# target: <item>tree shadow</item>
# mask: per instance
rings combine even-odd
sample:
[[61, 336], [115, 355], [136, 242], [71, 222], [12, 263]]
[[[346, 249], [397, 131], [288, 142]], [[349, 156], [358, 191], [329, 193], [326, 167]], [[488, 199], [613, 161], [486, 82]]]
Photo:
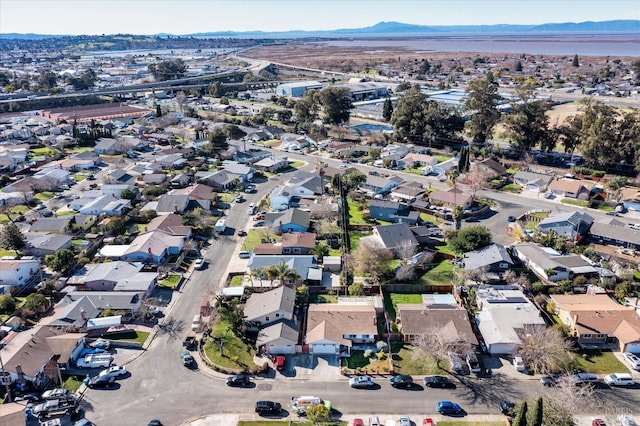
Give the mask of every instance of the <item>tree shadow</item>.
[[498, 373], [486, 378], [476, 378], [472, 376], [455, 376], [461, 384], [456, 388], [460, 398], [465, 400], [470, 404], [484, 404], [497, 407], [500, 402], [506, 400], [519, 400], [524, 399], [527, 395], [520, 392], [514, 387], [515, 381], [506, 375]]
[[158, 325], [158, 334], [163, 335], [167, 337], [169, 341], [180, 339], [181, 335], [183, 334], [184, 328], [184, 320], [175, 320], [174, 318], [170, 318], [163, 323]]

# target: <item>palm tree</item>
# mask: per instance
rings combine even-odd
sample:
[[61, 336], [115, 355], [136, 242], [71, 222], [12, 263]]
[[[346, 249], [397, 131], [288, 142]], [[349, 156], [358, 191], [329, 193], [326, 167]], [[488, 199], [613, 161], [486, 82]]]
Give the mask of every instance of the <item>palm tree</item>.
[[263, 271], [267, 279], [270, 280], [271, 284], [273, 284], [273, 280], [277, 278], [278, 277], [278, 273], [276, 269], [276, 265], [270, 265], [266, 267], [265, 267]]
[[329, 255], [329, 247], [325, 244], [317, 244], [312, 248], [310, 252], [317, 257], [319, 262], [322, 263], [323, 259], [323, 257]]

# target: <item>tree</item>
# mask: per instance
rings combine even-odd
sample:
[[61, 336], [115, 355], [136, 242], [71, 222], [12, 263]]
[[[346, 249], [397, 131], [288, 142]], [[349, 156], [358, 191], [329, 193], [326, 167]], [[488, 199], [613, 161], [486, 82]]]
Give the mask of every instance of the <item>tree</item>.
[[579, 59], [577, 54], [575, 54], [572, 61], [572, 66], [575, 67], [579, 67]]
[[302, 305], [308, 302], [309, 298], [309, 290], [307, 286], [305, 285], [301, 285], [297, 287], [296, 288], [296, 296], [295, 294], [296, 299], [295, 302], [297, 306]]
[[353, 106], [352, 104], [350, 91], [348, 87], [328, 87], [317, 92], [317, 98], [322, 106], [324, 113], [324, 123], [330, 124], [341, 125], [349, 122], [350, 115], [350, 111]]
[[414, 341], [414, 345], [421, 350], [416, 353], [415, 361], [420, 361], [420, 358], [431, 357], [435, 359], [437, 364], [448, 359], [449, 352], [453, 352], [462, 353], [470, 349], [472, 345], [468, 343], [472, 338], [472, 336], [459, 335], [455, 336], [443, 330], [444, 329], [434, 323], [425, 330], [422, 334], [418, 335]]
[[17, 304], [15, 298], [10, 294], [5, 294], [0, 296], [0, 314], [5, 315], [11, 315], [16, 309]]
[[57, 75], [52, 71], [48, 70], [44, 70], [40, 72], [37, 80], [38, 88], [42, 90], [50, 92], [56, 88], [57, 82]]
[[548, 328], [543, 326], [526, 326], [519, 332], [519, 337], [521, 342], [518, 352], [522, 357], [525, 364], [536, 374], [545, 374], [569, 371], [571, 364], [573, 361], [570, 352], [572, 345], [571, 341], [566, 340], [562, 333], [557, 329], [552, 327]]
[[127, 188], [122, 191], [120, 196], [121, 196], [122, 199], [133, 200], [137, 198], [138, 194], [136, 190], [132, 190], [132, 189]]
[[168, 80], [177, 79], [184, 77], [187, 68], [185, 62], [181, 59], [177, 59], [173, 60], [168, 60], [150, 64], [148, 67], [149, 72], [152, 74], [157, 81], [164, 81]]
[[244, 131], [238, 126], [234, 124], [233, 124], [231, 125], [230, 125], [226, 128], [228, 136], [231, 139], [237, 140], [242, 138], [248, 134]]
[[0, 234], [0, 248], [8, 250], [12, 250], [19, 251], [23, 249], [26, 245], [27, 241], [25, 237], [15, 223], [11, 222], [4, 226]]
[[45, 256], [45, 261], [47, 265], [51, 269], [56, 272], [62, 272], [68, 270], [73, 264], [73, 262], [75, 255], [72, 249], [65, 249], [56, 252], [53, 254]]
[[431, 100], [427, 102], [423, 112], [424, 128], [423, 134], [424, 139], [428, 140], [430, 147], [433, 142], [450, 142], [460, 139], [460, 133], [464, 128], [464, 120], [460, 115], [457, 109], [449, 105]]
[[206, 149], [212, 153], [214, 157], [221, 159], [222, 153], [228, 149], [229, 145], [227, 141], [227, 135], [225, 131], [220, 128], [215, 128], [209, 136], [208, 140], [209, 142]]
[[512, 424], [514, 426], [527, 426], [527, 409], [528, 411], [527, 401], [524, 401], [520, 406], [516, 416]]
[[469, 171], [470, 165], [470, 155], [469, 148], [470, 147], [466, 146], [461, 149], [461, 150], [459, 155], [458, 168], [459, 173], [464, 173]]
[[521, 101], [512, 103], [512, 111], [506, 115], [504, 120], [506, 128], [506, 133], [517, 150], [522, 150], [529, 151], [539, 143], [542, 151], [551, 151], [555, 146], [555, 141], [554, 134], [549, 127], [549, 120], [546, 112], [551, 109], [551, 104], [546, 101], [536, 100], [532, 91], [519, 90], [518, 94]]
[[348, 289], [349, 295], [354, 296], [361, 296], [365, 294], [364, 287], [364, 283], [360, 282], [355, 282], [348, 286]]
[[324, 256], [328, 256], [330, 251], [329, 247], [325, 244], [317, 244], [311, 249], [311, 253], [317, 257], [319, 262], [322, 262]]
[[223, 105], [229, 105], [230, 103], [229, 98], [226, 96], [222, 96], [220, 99], [220, 104]]
[[315, 91], [311, 90], [305, 92], [303, 96], [296, 104], [294, 108], [296, 124], [305, 129], [308, 129], [313, 122], [317, 119], [319, 106], [314, 95]]
[[314, 424], [323, 422], [327, 422], [331, 420], [331, 414], [328, 408], [323, 404], [313, 404], [306, 408], [306, 415], [308, 420]]
[[391, 120], [392, 115], [394, 111], [393, 104], [390, 98], [388, 97], [387, 97], [384, 102], [382, 115], [384, 120], [388, 122], [389, 121]]
[[623, 303], [626, 297], [634, 296], [635, 290], [634, 284], [630, 281], [626, 280], [619, 283], [621, 284], [616, 285], [614, 292], [616, 298], [619, 302]]
[[244, 314], [242, 309], [240, 308], [238, 298], [230, 301], [222, 301], [218, 306], [217, 311], [223, 321], [229, 322], [231, 330], [233, 330], [234, 334], [238, 335], [244, 324]]
[[474, 143], [484, 143], [488, 138], [492, 136], [493, 129], [499, 120], [500, 113], [496, 106], [501, 99], [495, 84], [487, 79], [478, 79], [470, 82], [466, 91], [467, 95], [467, 99], [464, 105], [464, 111], [472, 117], [467, 123], [468, 130], [472, 138]]
[[522, 64], [520, 60], [518, 60], [515, 65], [515, 71], [518, 72], [522, 72], [523, 68]]
[[445, 232], [445, 236], [448, 246], [455, 252], [459, 254], [479, 249], [492, 243], [492, 235], [490, 231], [487, 227], [480, 225], [474, 225], [458, 230], [448, 230]]
[[30, 313], [41, 313], [47, 310], [49, 306], [49, 302], [47, 298], [43, 295], [38, 293], [33, 293], [27, 296], [22, 306], [23, 309]]
[[348, 172], [341, 176], [343, 189], [347, 193], [357, 188], [362, 183], [366, 182], [367, 177], [361, 171], [356, 170]]
[[528, 425], [535, 426], [543, 426], [543, 397], [538, 397], [533, 405], [533, 410], [529, 414], [527, 421]]
[[160, 104], [156, 104], [156, 117], [158, 118], [162, 117], [162, 110]]
[[390, 122], [394, 126], [397, 139], [402, 140], [406, 139], [413, 140], [422, 140], [425, 128], [424, 119], [424, 108], [426, 100], [426, 95], [419, 90], [419, 88], [413, 87], [403, 93], [398, 101], [392, 114]]
[[359, 245], [354, 254], [354, 262], [352, 263], [355, 270], [371, 275], [375, 280], [379, 280], [389, 269], [389, 263], [393, 257], [389, 250], [382, 247], [371, 244], [365, 243], [361, 240]]

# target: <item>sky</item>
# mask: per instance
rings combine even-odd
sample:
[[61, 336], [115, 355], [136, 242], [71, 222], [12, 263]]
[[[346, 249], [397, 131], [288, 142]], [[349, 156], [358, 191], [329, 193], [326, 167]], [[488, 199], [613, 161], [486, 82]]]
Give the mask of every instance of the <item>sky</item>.
[[75, 34], [150, 34], [167, 33], [179, 35], [202, 32], [259, 30], [266, 31], [311, 30], [325, 30], [345, 28], [359, 28], [373, 25], [381, 21], [395, 21], [409, 24], [428, 25], [536, 24], [555, 22], [575, 22], [623, 19], [640, 19], [640, 1], [635, 0], [384, 0], [112, 0], [0, 0], [0, 33]]

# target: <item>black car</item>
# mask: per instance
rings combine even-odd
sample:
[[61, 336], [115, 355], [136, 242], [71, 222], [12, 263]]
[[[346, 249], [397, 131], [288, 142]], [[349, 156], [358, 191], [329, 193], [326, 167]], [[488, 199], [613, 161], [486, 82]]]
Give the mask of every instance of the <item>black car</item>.
[[425, 386], [429, 387], [450, 388], [455, 387], [454, 383], [451, 382], [447, 377], [443, 376], [439, 376], [429, 376], [424, 378], [424, 382]]
[[516, 415], [515, 414], [514, 410], [516, 405], [513, 403], [507, 401], [503, 401], [500, 403], [500, 407], [501, 413], [505, 415], [510, 417], [514, 417]]
[[229, 386], [237, 387], [241, 387], [248, 386], [250, 383], [250, 378], [249, 376], [244, 374], [239, 374], [241, 375], [237, 375], [231, 376], [227, 378], [226, 383]]
[[148, 424], [148, 426], [163, 426], [163, 425], [160, 420], [156, 419], [152, 419]]
[[115, 377], [110, 375], [106, 375], [104, 376], [96, 376], [92, 378], [87, 382], [87, 386], [91, 388], [105, 388], [113, 385], [115, 381]]
[[413, 384], [413, 380], [411, 376], [407, 375], [399, 375], [392, 377], [390, 380], [391, 385], [395, 388], [408, 388], [412, 386]]
[[257, 401], [255, 407], [255, 412], [259, 414], [271, 414], [273, 415], [281, 413], [281, 404], [276, 402], [270, 401]]
[[560, 380], [560, 376], [556, 375], [547, 375], [549, 376], [544, 376], [540, 378], [540, 382], [546, 387], [552, 387], [558, 384]]

